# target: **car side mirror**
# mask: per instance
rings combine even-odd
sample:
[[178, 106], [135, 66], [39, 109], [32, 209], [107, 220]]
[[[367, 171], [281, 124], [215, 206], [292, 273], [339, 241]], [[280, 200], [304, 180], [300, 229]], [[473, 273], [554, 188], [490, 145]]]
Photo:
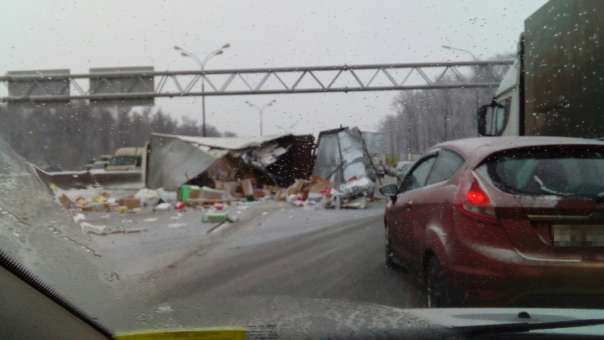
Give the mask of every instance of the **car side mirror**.
[[479, 108], [477, 112], [477, 126], [479, 135], [484, 136], [490, 136], [490, 134], [487, 130], [487, 118], [490, 114], [492, 117], [492, 110], [495, 108], [490, 104], [488, 105], [484, 105]]
[[477, 127], [479, 135], [484, 136], [496, 136], [501, 132], [495, 130], [497, 129], [495, 125], [498, 120], [497, 114], [501, 114], [501, 111], [497, 111], [498, 108], [503, 108], [502, 105], [493, 100], [490, 104], [481, 106], [477, 112]]
[[393, 202], [395, 201], [398, 193], [398, 188], [396, 184], [387, 184], [389, 185], [382, 186], [379, 190], [381, 194], [385, 196], [390, 198]]

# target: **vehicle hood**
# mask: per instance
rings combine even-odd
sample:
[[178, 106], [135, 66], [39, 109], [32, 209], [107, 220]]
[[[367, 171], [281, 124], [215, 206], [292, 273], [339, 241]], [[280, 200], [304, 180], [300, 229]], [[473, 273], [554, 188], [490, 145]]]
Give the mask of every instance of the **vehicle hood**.
[[[190, 300], [168, 304], [159, 304], [154, 309], [136, 320], [144, 320], [145, 327], [139, 324], [139, 329], [147, 328], [152, 324], [154, 329], [173, 328], [177, 324], [179, 329], [222, 326], [243, 328], [255, 337], [297, 339], [301, 338], [360, 339], [382, 338], [419, 339], [427, 338], [458, 339], [469, 327], [499, 324], [523, 324], [528, 321], [518, 317], [518, 313], [527, 312], [531, 317], [530, 322], [544, 322], [565, 321], [590, 318], [604, 318], [604, 310], [554, 309], [536, 308], [472, 308], [428, 309], [402, 309], [388, 306], [358, 302], [285, 296], [251, 296], [238, 298], [226, 298], [200, 301], [195, 303]], [[604, 327], [597, 326], [558, 330], [554, 332], [568, 332], [592, 334], [604, 334]]]

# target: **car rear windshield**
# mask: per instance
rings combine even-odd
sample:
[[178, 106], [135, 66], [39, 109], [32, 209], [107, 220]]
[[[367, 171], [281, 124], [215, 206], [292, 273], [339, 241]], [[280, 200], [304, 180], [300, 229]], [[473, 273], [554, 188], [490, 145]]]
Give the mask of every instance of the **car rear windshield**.
[[483, 176], [491, 180], [496, 187], [505, 192], [517, 194], [538, 195], [577, 196], [596, 198], [604, 197], [604, 146], [547, 146], [508, 150], [489, 156], [477, 170]]

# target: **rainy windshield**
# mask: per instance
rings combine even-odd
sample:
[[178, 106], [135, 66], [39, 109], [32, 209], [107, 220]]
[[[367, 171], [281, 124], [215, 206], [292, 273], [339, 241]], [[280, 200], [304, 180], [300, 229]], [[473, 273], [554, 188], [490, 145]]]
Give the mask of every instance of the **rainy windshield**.
[[[248, 324], [259, 319], [294, 320], [312, 305], [335, 315], [360, 304], [391, 310], [516, 306], [603, 308], [604, 252], [604, 166], [603, 64], [600, 39], [604, 28], [604, 1], [594, 0], [321, 1], [100, 1], [2, 0], [0, 12], [0, 252], [8, 255], [78, 308], [113, 331]], [[597, 197], [589, 207], [578, 212], [565, 209], [565, 196]]]

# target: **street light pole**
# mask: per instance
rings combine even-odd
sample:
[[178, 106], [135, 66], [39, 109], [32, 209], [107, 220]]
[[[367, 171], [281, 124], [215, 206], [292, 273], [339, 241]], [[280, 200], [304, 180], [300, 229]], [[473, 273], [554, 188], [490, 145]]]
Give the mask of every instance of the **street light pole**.
[[202, 103], [202, 136], [205, 137], [207, 136], [206, 123], [206, 118], [205, 107], [206, 109], [205, 100], [205, 74], [203, 73], [206, 65], [209, 60], [214, 57], [223, 54], [225, 49], [229, 48], [230, 44], [227, 43], [220, 48], [213, 51], [208, 54], [202, 61], [193, 53], [178, 46], [174, 46], [174, 49], [180, 52], [181, 56], [190, 58], [194, 60], [200, 68], [201, 73], [201, 81]]
[[256, 109], [258, 111], [259, 117], [259, 130], [260, 136], [263, 136], [263, 118], [264, 110], [268, 107], [272, 106], [276, 101], [274, 99], [260, 107], [248, 101], [245, 101], [246, 104], [251, 107]]

